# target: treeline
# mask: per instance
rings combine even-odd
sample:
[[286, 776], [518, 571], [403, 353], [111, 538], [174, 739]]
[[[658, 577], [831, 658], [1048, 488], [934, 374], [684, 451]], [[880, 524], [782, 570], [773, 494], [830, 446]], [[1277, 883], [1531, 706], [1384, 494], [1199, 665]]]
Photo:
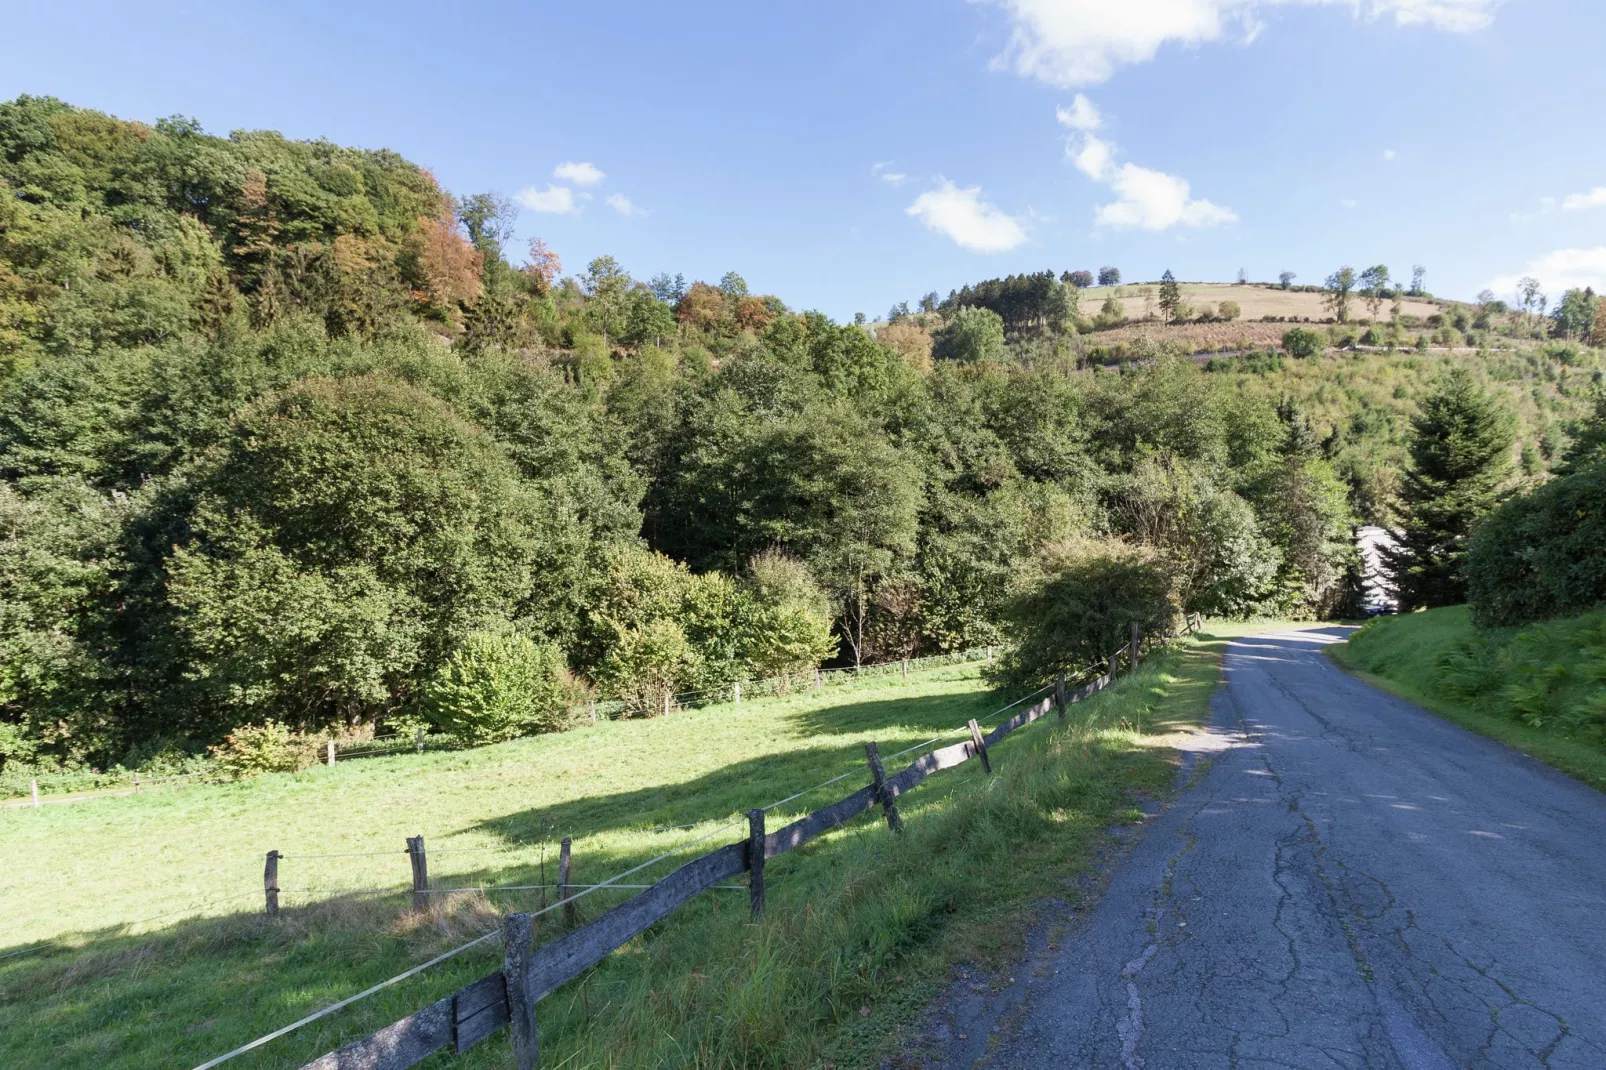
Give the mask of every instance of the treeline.
[[[1214, 614], [1339, 612], [1355, 592], [1350, 534], [1356, 499], [1301, 405], [1158, 352], [1121, 371], [1089, 371], [1060, 339], [1005, 339], [1002, 314], [974, 304], [902, 318], [871, 333], [751, 292], [734, 271], [713, 283], [663, 275], [642, 282], [605, 256], [570, 277], [539, 241], [512, 263], [513, 207], [494, 194], [450, 197], [422, 170], [392, 155], [243, 131], [218, 139], [179, 119], [146, 127], [34, 97], [0, 105], [0, 352], [0, 753], [9, 764], [161, 767], [252, 724], [334, 733], [425, 722], [475, 741], [556, 728], [587, 693], [622, 698], [634, 712], [660, 710], [663, 695], [741, 680], [1000, 642], [1046, 586], [1078, 574], [1110, 598], [1085, 604], [1081, 644], [1102, 646], [1091, 627], [1140, 599], [1154, 619], [1183, 607]], [[1031, 277], [993, 295], [1075, 290]], [[1009, 306], [1019, 323], [1044, 318], [1030, 303]]]

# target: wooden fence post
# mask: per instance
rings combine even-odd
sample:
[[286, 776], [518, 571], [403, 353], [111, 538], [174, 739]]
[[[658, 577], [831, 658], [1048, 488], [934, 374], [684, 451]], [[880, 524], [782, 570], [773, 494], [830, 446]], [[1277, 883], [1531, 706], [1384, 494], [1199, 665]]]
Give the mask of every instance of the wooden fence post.
[[36, 778], [31, 778], [31, 791], [32, 805], [36, 808], [40, 806], [39, 792]]
[[764, 869], [765, 861], [765, 814], [761, 808], [748, 811], [749, 835], [747, 856], [750, 880], [750, 901], [751, 917], [754, 922], [762, 921], [765, 907]]
[[907, 657], [902, 660], [902, 676], [907, 681], [909, 673], [909, 660]]
[[597, 706], [595, 700], [591, 700], [589, 706], [590, 723], [594, 725], [597, 723]]
[[336, 744], [332, 738], [327, 743], [327, 762], [328, 766], [333, 767], [336, 763]]
[[872, 776], [876, 799], [881, 803], [886, 821], [890, 830], [895, 833], [900, 833], [904, 830], [901, 818], [898, 812], [894, 798], [885, 792], [885, 783], [886, 779], [876, 743], [871, 741], [865, 744], [865, 749]]
[[413, 907], [417, 912], [429, 909], [427, 862], [424, 839], [420, 834], [419, 836], [407, 839], [407, 851], [411, 861], [413, 885]]
[[563, 912], [565, 924], [572, 927], [577, 922], [577, 910], [575, 904], [568, 901], [571, 896], [570, 880], [571, 874], [571, 838], [566, 836], [560, 842], [560, 852], [558, 870], [559, 898], [564, 904]]
[[276, 916], [279, 910], [278, 862], [281, 854], [276, 850], [270, 850], [266, 856], [264, 875], [265, 907], [267, 916]]
[[1063, 720], [1066, 715], [1067, 705], [1065, 695], [1065, 673], [1062, 671], [1057, 674], [1054, 696], [1059, 718]]
[[506, 915], [504, 926], [504, 980], [508, 1002], [510, 1031], [513, 1049], [513, 1065], [519, 1070], [534, 1070], [539, 1061], [535, 1003], [529, 990], [527, 969], [531, 952], [533, 927], [531, 915], [522, 912]]
[[1139, 666], [1140, 654], [1141, 633], [1139, 624], [1133, 620], [1130, 624], [1129, 672], [1135, 672]]
[[989, 774], [992, 772], [989, 757], [977, 722], [973, 717], [969, 722], [968, 726], [971, 734], [973, 751], [980, 759], [985, 772]]
[[739, 706], [741, 701], [741, 682], [738, 680], [733, 683], [733, 705]]
[[420, 726], [415, 728], [415, 744], [417, 753], [423, 753], [424, 749], [424, 729]]
[[989, 644], [986, 649], [986, 661], [990, 667], [993, 663], [993, 647]]

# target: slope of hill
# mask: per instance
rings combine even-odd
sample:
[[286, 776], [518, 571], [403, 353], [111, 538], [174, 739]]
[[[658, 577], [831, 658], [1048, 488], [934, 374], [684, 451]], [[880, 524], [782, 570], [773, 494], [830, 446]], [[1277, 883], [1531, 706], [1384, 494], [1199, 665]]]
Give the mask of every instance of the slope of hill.
[[[1214, 310], [1224, 301], [1238, 303], [1242, 321], [1252, 321], [1271, 316], [1291, 321], [1323, 322], [1333, 316], [1323, 293], [1303, 290], [1287, 290], [1267, 285], [1245, 285], [1222, 283], [1178, 283], [1183, 300], [1197, 310]], [[1109, 297], [1116, 297], [1126, 317], [1133, 320], [1155, 318], [1158, 314], [1158, 282], [1125, 284], [1112, 287], [1091, 287], [1081, 291], [1081, 309], [1084, 315], [1095, 315]], [[1423, 319], [1443, 312], [1444, 304], [1430, 299], [1404, 297], [1399, 302], [1401, 316]], [[1388, 318], [1394, 303], [1391, 299], [1382, 301], [1374, 314], [1361, 297], [1355, 297], [1352, 315], [1356, 317]]]

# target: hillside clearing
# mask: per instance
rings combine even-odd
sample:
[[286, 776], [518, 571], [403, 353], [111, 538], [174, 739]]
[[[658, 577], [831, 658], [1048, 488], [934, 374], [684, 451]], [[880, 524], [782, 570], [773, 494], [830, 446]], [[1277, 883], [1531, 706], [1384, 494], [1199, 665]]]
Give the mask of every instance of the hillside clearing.
[[[1322, 292], [1273, 289], [1258, 286], [1215, 283], [1180, 283], [1183, 301], [1196, 307], [1228, 301], [1239, 303], [1242, 320], [1259, 319], [1268, 315], [1289, 318], [1308, 318], [1318, 322], [1333, 315]], [[1113, 287], [1092, 287], [1081, 291], [1080, 303], [1083, 315], [1094, 315], [1112, 293], [1120, 301], [1128, 318], [1135, 319], [1158, 314], [1158, 283], [1131, 283]], [[1425, 299], [1405, 298], [1401, 300], [1401, 315], [1425, 318], [1443, 311], [1438, 304]], [[1369, 317], [1369, 309], [1363, 297], [1352, 294], [1351, 318]], [[1379, 307], [1379, 317], [1388, 318], [1393, 301], [1384, 301]]]
[[[284, 850], [281, 883], [292, 892], [318, 881], [404, 886], [403, 835], [425, 833], [437, 886], [542, 883], [541, 842], [575, 836], [576, 882], [599, 878], [719, 827], [725, 817], [862, 765], [862, 740], [907, 746], [1001, 706], [970, 667], [942, 670], [909, 685], [888, 681], [820, 702], [806, 696], [616, 724], [469, 752], [380, 759], [226, 786], [8, 814], [0, 844], [7, 860], [36, 859], [5, 891], [11, 947], [52, 936], [53, 950], [0, 962], [0, 1047], [7, 1065], [128, 1066], [201, 1061], [492, 928], [500, 911], [537, 905], [541, 893], [451, 895], [427, 915], [409, 915], [395, 898], [370, 897], [288, 908], [276, 923], [259, 915], [261, 851]], [[1218, 652], [1201, 639], [1155, 659], [1135, 678], [1077, 708], [1069, 726], [1044, 725], [1002, 748], [995, 777], [966, 768], [907, 797], [908, 836], [894, 841], [875, 820], [863, 819], [771, 868], [770, 921], [760, 930], [746, 925], [745, 895], [713, 891], [541, 1006], [544, 1051], [570, 1066], [657, 1065], [672, 1056], [707, 1065], [795, 1065], [835, 1048], [856, 1052], [885, 1043], [890, 1026], [914, 1013], [950, 956], [998, 954], [1013, 946], [1021, 914], [1054, 883], [1086, 866], [1104, 829], [1128, 815], [1132, 790], [1161, 791], [1169, 781], [1172, 753], [1157, 735], [1201, 718], [1215, 679]], [[241, 1066], [289, 1066], [403, 1015], [485, 971], [499, 953], [489, 944], [237, 1062]], [[182, 921], [143, 935], [115, 922], [141, 903], [173, 902], [180, 881], [199, 891], [247, 895], [236, 915]], [[776, 820], [820, 806], [839, 794], [834, 788], [783, 807]], [[391, 857], [311, 860], [297, 854], [389, 849]], [[498, 1065], [506, 1045], [490, 1042], [460, 1065]], [[448, 850], [507, 849], [486, 859]]]

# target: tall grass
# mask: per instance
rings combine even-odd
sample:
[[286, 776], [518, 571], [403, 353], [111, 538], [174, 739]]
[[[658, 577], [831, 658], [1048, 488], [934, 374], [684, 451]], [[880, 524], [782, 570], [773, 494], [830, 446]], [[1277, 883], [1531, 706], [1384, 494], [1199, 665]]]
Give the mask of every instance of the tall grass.
[[1492, 736], [1599, 787], [1606, 787], [1606, 608], [1579, 617], [1516, 628], [1481, 630], [1473, 628], [1467, 606], [1440, 609], [1372, 622], [1332, 653], [1341, 663], [1370, 676], [1395, 691], [1470, 728]]

